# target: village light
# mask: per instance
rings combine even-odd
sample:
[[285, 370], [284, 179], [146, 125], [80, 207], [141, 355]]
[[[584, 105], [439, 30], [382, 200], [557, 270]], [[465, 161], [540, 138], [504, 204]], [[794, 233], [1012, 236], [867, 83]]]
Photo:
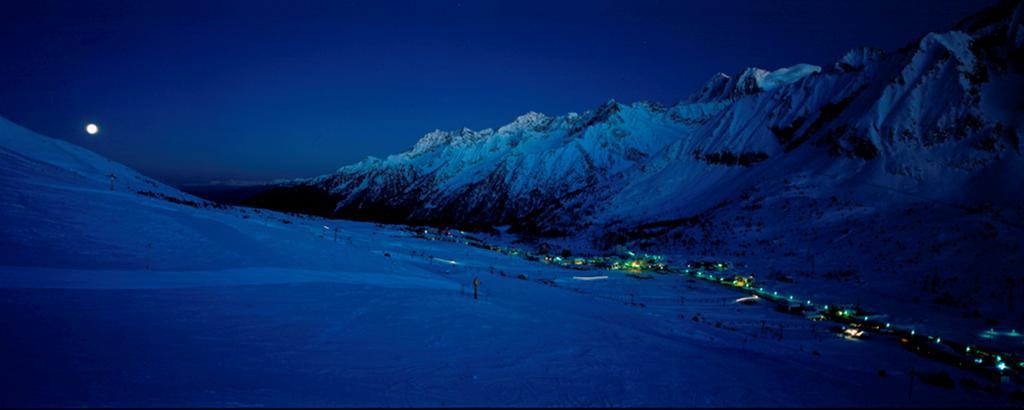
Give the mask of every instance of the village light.
[[[531, 260], [549, 263], [553, 260], [558, 262], [592, 264], [598, 266], [617, 270], [632, 266], [647, 269], [668, 269], [672, 272], [680, 272], [664, 264], [655, 262], [663, 259], [658, 255], [643, 254], [642, 259], [636, 258], [628, 260], [616, 257], [574, 258], [562, 258], [557, 256], [539, 255], [513, 248], [488, 246], [484, 248], [507, 254], [523, 256]], [[852, 340], [868, 333], [864, 329], [870, 322], [870, 315], [863, 316], [863, 323], [857, 324], [854, 314], [861, 310], [860, 308], [846, 309], [839, 307], [831, 309], [829, 305], [823, 305], [823, 309], [815, 309], [818, 313], [812, 320], [829, 320], [829, 316], [833, 315], [845, 318], [852, 327], [842, 327], [844, 336]], [[700, 278], [714, 281], [721, 285], [730, 284], [736, 286], [742, 283], [742, 287], [752, 289], [752, 296], [738, 298], [736, 302], [751, 302], [758, 299], [758, 294], [768, 294], [762, 286], [753, 291], [752, 278], [736, 275], [732, 280], [726, 276], [705, 275], [706, 271], [702, 268], [689, 269], [694, 265], [689, 264], [680, 271]], [[979, 365], [986, 363], [994, 357], [993, 363], [998, 370], [1003, 371], [1013, 366], [1005, 363], [1000, 355], [991, 355], [983, 350], [974, 349], [970, 346], [965, 346], [965, 354], [975, 357], [974, 362]], [[1009, 332], [998, 332], [993, 329], [979, 333], [979, 337], [991, 339], [997, 336], [1022, 337], [1015, 328]], [[459, 265], [457, 261], [433, 257], [433, 259], [453, 265]], [[942, 339], [935, 336], [927, 336], [928, 340], [933, 340], [938, 344], [942, 344]], [[723, 272], [726, 265], [722, 263], [711, 264]], [[777, 291], [773, 291], [774, 299], [768, 299], [777, 302], [781, 300]], [[572, 277], [579, 280], [592, 280], [600, 277]], [[916, 330], [912, 328], [909, 332], [912, 338], [916, 337]], [[1017, 365], [1024, 370], [1024, 361], [1019, 361]], [[891, 323], [885, 322], [885, 328], [892, 328]], [[794, 300], [796, 295], [789, 295], [787, 300]], [[423, 229], [424, 235], [429, 233], [429, 229]], [[901, 332], [906, 331], [905, 328], [896, 327]], [[1012, 354], [1008, 362], [1016, 360]], [[806, 300], [807, 305], [812, 305], [812, 300]], [[903, 342], [911, 342], [906, 338], [901, 338]], [[324, 229], [331, 230], [329, 226], [323, 225]], [[869, 329], [876, 330], [876, 323]], [[338, 232], [338, 228], [332, 230]], [[467, 245], [472, 241], [466, 241]], [[410, 231], [415, 232], [419, 229]], [[425, 239], [437, 240], [432, 238]]]

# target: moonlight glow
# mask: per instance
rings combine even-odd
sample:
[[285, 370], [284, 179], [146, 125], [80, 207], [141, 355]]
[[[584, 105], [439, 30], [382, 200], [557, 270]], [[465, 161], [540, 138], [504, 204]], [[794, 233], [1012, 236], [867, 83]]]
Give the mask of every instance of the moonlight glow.
[[85, 129], [88, 134], [93, 135], [97, 134], [99, 130], [99, 127], [95, 124], [89, 123], [85, 128]]

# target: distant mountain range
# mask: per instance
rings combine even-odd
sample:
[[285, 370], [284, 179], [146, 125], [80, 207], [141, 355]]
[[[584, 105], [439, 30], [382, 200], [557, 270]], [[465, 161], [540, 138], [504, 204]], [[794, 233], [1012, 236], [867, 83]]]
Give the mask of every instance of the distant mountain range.
[[827, 68], [803, 64], [771, 71], [751, 67], [733, 75], [717, 73], [691, 97], [668, 107], [646, 102], [624, 104], [611, 100], [591, 111], [554, 116], [530, 112], [497, 129], [432, 131], [407, 151], [381, 159], [372, 157], [319, 177], [278, 184], [246, 200], [249, 205], [351, 219], [401, 223], [447, 225], [481, 229], [510, 224], [514, 231], [545, 235], [573, 234], [585, 230], [664, 223], [699, 214], [761, 182], [806, 174], [825, 190], [848, 191], [850, 184], [873, 184], [921, 194], [935, 200], [992, 205], [1021, 203], [1021, 143], [1022, 42], [1020, 2], [1005, 1], [957, 24], [950, 31], [925, 35], [892, 53], [869, 47], [852, 49]]

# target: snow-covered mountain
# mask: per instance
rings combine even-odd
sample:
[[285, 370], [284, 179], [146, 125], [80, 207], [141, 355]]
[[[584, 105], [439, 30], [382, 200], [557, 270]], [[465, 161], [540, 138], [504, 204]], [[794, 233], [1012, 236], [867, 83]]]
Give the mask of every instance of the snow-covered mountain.
[[824, 68], [803, 64], [771, 71], [751, 67], [734, 75], [716, 74], [690, 97], [668, 108], [645, 102], [624, 104], [612, 100], [589, 112], [552, 117], [531, 112], [498, 129], [430, 132], [408, 151], [382, 159], [370, 158], [321, 177], [281, 185], [252, 198], [250, 204], [345, 218], [487, 229], [505, 224], [550, 248], [602, 254], [623, 245], [684, 259], [712, 257], [744, 264], [778, 286], [812, 287], [862, 300], [878, 300], [878, 308], [921, 312], [939, 311], [964, 323], [945, 323], [969, 333], [988, 325], [1024, 320], [1014, 301], [1024, 300], [1021, 251], [1024, 247], [1024, 141], [1024, 8], [1020, 1], [1002, 1], [944, 32], [926, 34], [894, 52], [859, 46]]
[[565, 234], [596, 225], [604, 229], [620, 223], [641, 224], [690, 216], [737, 194], [760, 178], [804, 172], [841, 180], [883, 183], [894, 188], [926, 192], [935, 200], [1006, 203], [1019, 200], [1022, 192], [1015, 182], [1021, 167], [1021, 55], [1020, 2], [1005, 1], [961, 23], [948, 32], [927, 34], [899, 51], [887, 52], [867, 47], [851, 50], [828, 68], [802, 64], [770, 71], [752, 67], [734, 75], [716, 74], [692, 96], [668, 108], [645, 102], [624, 104], [612, 100], [589, 112], [551, 117], [531, 111], [499, 129], [430, 131], [408, 151], [381, 159], [372, 157], [328, 175], [289, 183], [252, 198], [252, 204], [354, 219], [453, 225], [480, 228], [506, 224], [530, 233]]

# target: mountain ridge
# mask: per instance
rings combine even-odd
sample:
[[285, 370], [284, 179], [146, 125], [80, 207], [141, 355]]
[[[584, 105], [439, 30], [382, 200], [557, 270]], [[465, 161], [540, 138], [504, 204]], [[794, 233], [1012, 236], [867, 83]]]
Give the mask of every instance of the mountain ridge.
[[[684, 198], [708, 184], [694, 179], [726, 180], [790, 154], [800, 157], [824, 155], [836, 161], [867, 161], [884, 161], [888, 174], [905, 176], [919, 183], [932, 181], [925, 175], [945, 172], [946, 167], [977, 171], [1012, 153], [1021, 154], [1020, 125], [1012, 113], [995, 113], [981, 106], [993, 83], [1019, 77], [1020, 2], [1003, 1], [941, 33], [928, 33], [901, 50], [886, 52], [870, 47], [852, 48], [827, 68], [802, 64], [770, 71], [751, 67], [733, 76], [719, 73], [688, 97], [669, 107], [647, 102], [622, 103], [611, 100], [587, 112], [550, 116], [531, 111], [496, 129], [427, 132], [410, 150], [381, 159], [369, 158], [326, 175], [285, 184], [253, 197], [247, 204], [290, 210], [288, 190], [322, 191], [319, 200], [336, 203], [333, 209], [321, 205], [321, 215], [363, 220], [456, 226], [486, 230], [495, 225], [512, 225], [514, 232], [561, 236], [585, 226], [605, 225], [621, 216], [617, 209], [658, 211], [656, 204], [639, 204], [627, 187], [640, 185], [647, 192], [665, 189], [656, 182], [639, 183], [652, 178], [679, 187], [658, 199]], [[661, 211], [666, 215], [635, 219], [638, 225], [683, 216]], [[700, 200], [680, 210], [691, 214], [714, 204]]]

